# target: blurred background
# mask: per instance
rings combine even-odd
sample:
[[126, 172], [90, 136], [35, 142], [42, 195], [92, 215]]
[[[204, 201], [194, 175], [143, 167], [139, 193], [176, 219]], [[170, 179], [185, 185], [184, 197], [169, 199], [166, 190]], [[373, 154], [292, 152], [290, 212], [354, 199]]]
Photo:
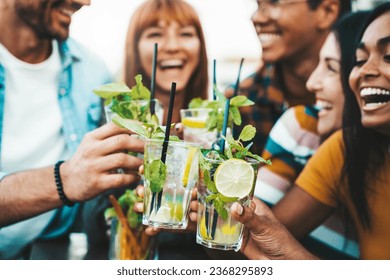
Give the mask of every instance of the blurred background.
[[[217, 77], [218, 87], [222, 90], [229, 84], [235, 81], [238, 71], [240, 59], [245, 58], [241, 76], [243, 78], [250, 74], [260, 65], [261, 47], [256, 35], [250, 18], [256, 6], [256, 0], [187, 0], [198, 12], [204, 30], [208, 51], [210, 74], [212, 74], [212, 60], [217, 59]], [[71, 27], [71, 36], [102, 58], [118, 80], [122, 80], [122, 72], [124, 53], [124, 48], [126, 32], [130, 18], [133, 12], [143, 0], [91, 0], [91, 6], [85, 7], [73, 16], [73, 21]], [[353, 5], [354, 10], [366, 9], [388, 0], [354, 0]]]

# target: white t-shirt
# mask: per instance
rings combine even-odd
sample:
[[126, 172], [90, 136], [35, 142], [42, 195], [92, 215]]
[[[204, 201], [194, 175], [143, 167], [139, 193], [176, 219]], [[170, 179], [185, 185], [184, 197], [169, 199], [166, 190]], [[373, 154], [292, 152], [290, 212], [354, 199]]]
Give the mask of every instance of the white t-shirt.
[[0, 44], [0, 60], [5, 69], [5, 97], [1, 157], [1, 166], [2, 172], [8, 173], [51, 165], [60, 159], [64, 159], [67, 153], [65, 140], [62, 134], [62, 118], [57, 96], [61, 65], [57, 42], [53, 40], [52, 53], [48, 59], [41, 63], [35, 64], [30, 64], [22, 61], [13, 56], [4, 46]]

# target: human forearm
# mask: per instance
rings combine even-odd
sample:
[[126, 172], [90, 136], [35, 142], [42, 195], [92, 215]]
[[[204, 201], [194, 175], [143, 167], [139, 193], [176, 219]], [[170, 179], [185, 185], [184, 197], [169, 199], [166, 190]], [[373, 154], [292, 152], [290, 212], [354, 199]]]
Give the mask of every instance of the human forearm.
[[[130, 131], [120, 128], [113, 124], [108, 124], [86, 135], [74, 156], [60, 166], [60, 174], [64, 193], [70, 201], [77, 202], [88, 200], [109, 189], [126, 186], [139, 180], [138, 170], [143, 160], [121, 151], [142, 152], [144, 144], [142, 140], [129, 136]], [[54, 166], [31, 170], [8, 175], [0, 181], [0, 227], [8, 224], [28, 218], [63, 205], [57, 192], [54, 175]], [[126, 170], [122, 175], [115, 172], [118, 168]]]
[[295, 185], [286, 196], [281, 199], [272, 209], [273, 213], [278, 219], [297, 239], [301, 239], [305, 237], [318, 226], [331, 214], [333, 210], [332, 208], [321, 203], [302, 189]]
[[258, 199], [254, 199], [250, 207], [243, 207], [237, 203], [234, 204], [231, 210], [232, 217], [240, 222], [244, 224], [246, 232], [243, 242], [241, 250], [249, 259], [287, 260], [292, 259], [300, 260], [307, 259], [318, 259], [316, 257], [306, 250], [278, 220], [267, 206]]
[[57, 193], [53, 172], [53, 166], [43, 168], [25, 171], [12, 174], [5, 177], [0, 182], [0, 226], [4, 226], [14, 222], [26, 219], [47, 211], [51, 209], [56, 208], [62, 205], [62, 203]]

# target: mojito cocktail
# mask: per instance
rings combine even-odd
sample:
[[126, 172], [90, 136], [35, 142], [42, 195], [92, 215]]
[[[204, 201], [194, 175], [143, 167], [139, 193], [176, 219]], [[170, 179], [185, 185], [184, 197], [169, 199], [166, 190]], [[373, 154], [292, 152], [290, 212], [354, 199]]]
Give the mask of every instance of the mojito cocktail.
[[186, 229], [188, 222], [188, 213], [192, 190], [198, 182], [199, 174], [199, 156], [200, 146], [190, 143], [180, 141], [170, 141], [168, 146], [166, 159], [164, 164], [160, 160], [162, 152], [163, 141], [155, 140], [148, 140], [145, 145], [144, 164], [145, 171], [144, 178], [145, 189], [144, 192], [144, 205], [143, 224], [162, 228], [177, 229]]
[[230, 208], [233, 202], [237, 201], [243, 205], [249, 205], [250, 201], [253, 196], [259, 162], [250, 158], [238, 159], [232, 158], [227, 160], [219, 157], [215, 157], [216, 151], [210, 153], [215, 155], [209, 159], [207, 154], [204, 159], [210, 168], [208, 170], [204, 170], [199, 182], [198, 191], [198, 209], [197, 242], [198, 243], [209, 248], [224, 250], [233, 250], [237, 251], [241, 248], [243, 225], [232, 218], [230, 214]]
[[183, 139], [186, 141], [201, 144], [204, 148], [208, 149], [212, 148], [213, 144], [218, 144], [218, 140], [220, 139], [220, 132], [216, 129], [208, 130], [208, 122], [210, 122], [210, 114], [212, 114], [212, 109], [204, 108], [197, 108], [195, 109], [183, 109], [180, 111], [181, 117], [181, 121], [183, 125]]
[[153, 259], [156, 255], [156, 248], [154, 238], [146, 235], [142, 221], [142, 214], [133, 211], [134, 204], [143, 200], [135, 194], [133, 190], [126, 190], [124, 194], [117, 199], [111, 194], [109, 198], [113, 207], [106, 209], [104, 214], [106, 220], [110, 227], [109, 259], [126, 260], [134, 260]]

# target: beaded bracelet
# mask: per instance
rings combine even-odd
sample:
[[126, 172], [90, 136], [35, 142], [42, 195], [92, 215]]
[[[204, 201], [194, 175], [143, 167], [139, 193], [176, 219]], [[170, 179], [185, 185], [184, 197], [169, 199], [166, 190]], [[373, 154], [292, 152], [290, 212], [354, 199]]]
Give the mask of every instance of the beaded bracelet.
[[75, 203], [68, 199], [68, 198], [65, 194], [63, 188], [60, 172], [60, 165], [65, 161], [59, 161], [55, 164], [54, 169], [54, 173], [55, 181], [57, 189], [58, 194], [61, 200], [65, 205], [69, 206], [73, 206]]

